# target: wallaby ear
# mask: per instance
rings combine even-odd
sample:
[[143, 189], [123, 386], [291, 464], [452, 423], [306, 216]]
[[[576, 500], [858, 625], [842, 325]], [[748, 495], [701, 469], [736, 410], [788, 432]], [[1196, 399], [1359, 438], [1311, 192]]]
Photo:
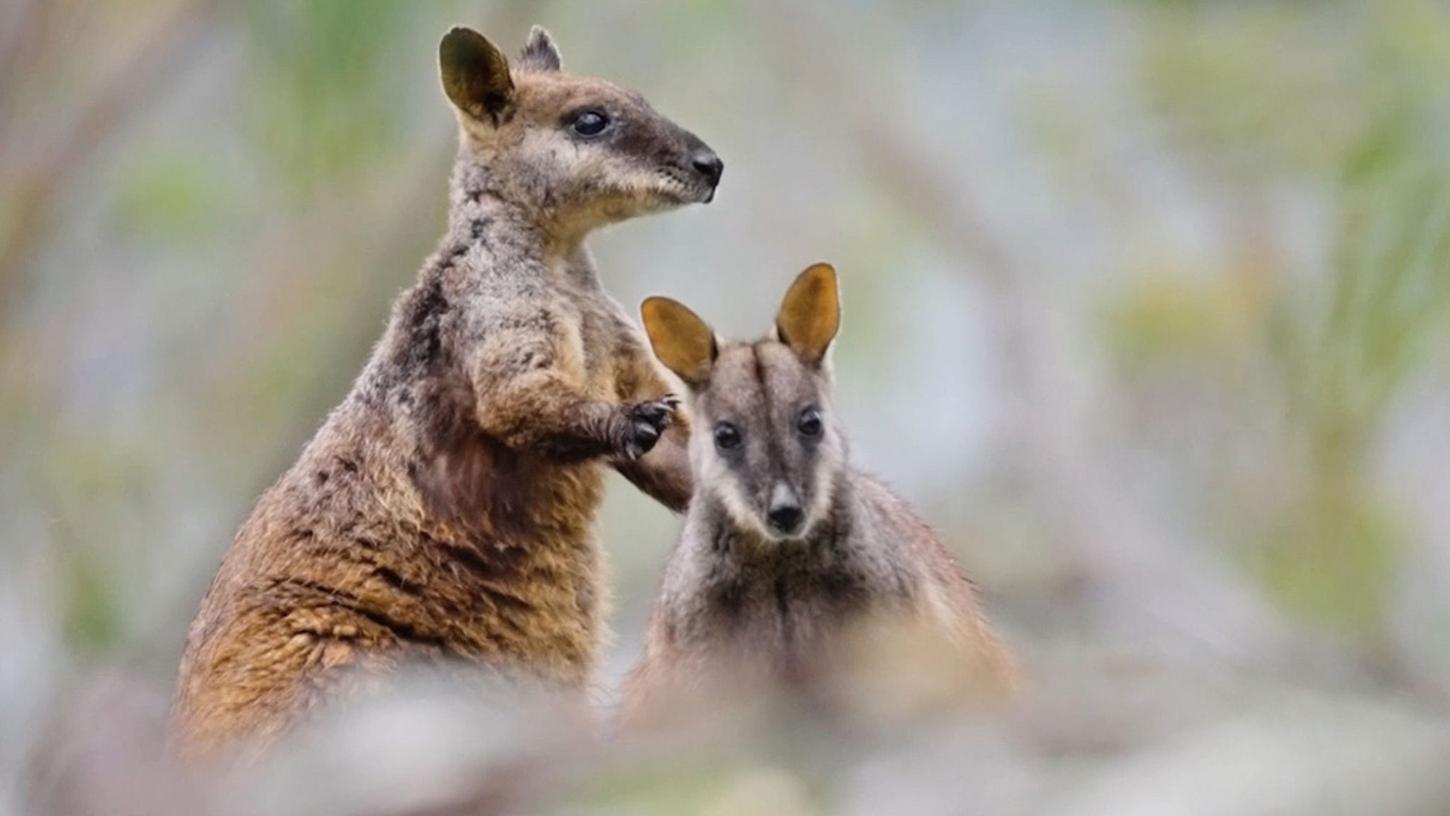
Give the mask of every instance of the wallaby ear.
[[821, 363], [840, 327], [840, 305], [836, 270], [828, 263], [816, 263], [799, 274], [785, 295], [776, 318], [776, 333], [779, 340], [788, 345], [806, 364], [814, 366]]
[[464, 27], [453, 27], [440, 42], [439, 58], [442, 83], [445, 92], [457, 109], [476, 119], [490, 121], [496, 126], [510, 110], [513, 104], [514, 88], [507, 60], [503, 53], [478, 32]]
[[688, 308], [674, 300], [662, 297], [649, 297], [641, 304], [643, 323], [655, 354], [662, 364], [691, 387], [698, 387], [708, 381], [718, 350], [713, 330], [701, 318]]
[[532, 71], [559, 71], [562, 66], [561, 55], [549, 32], [541, 26], [535, 25], [531, 28], [527, 41], [520, 54], [520, 69]]

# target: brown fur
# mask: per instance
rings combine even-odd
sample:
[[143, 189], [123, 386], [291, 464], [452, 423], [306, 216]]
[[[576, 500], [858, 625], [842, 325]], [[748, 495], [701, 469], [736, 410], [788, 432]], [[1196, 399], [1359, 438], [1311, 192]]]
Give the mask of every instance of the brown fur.
[[689, 385], [693, 434], [691, 455], [697, 488], [650, 621], [644, 656], [628, 678], [623, 697], [623, 720], [634, 723], [691, 700], [709, 700], [763, 682], [793, 681], [859, 656], [851, 651], [862, 635], [894, 638], [925, 635], [974, 690], [1011, 688], [1014, 662], [987, 623], [972, 585], [950, 552], [909, 507], [876, 480], [847, 464], [846, 443], [831, 410], [826, 355], [840, 322], [835, 273], [828, 265], [815, 265], [801, 274], [780, 308], [775, 339], [721, 345], [705, 323], [679, 303], [653, 298], [642, 308], [647, 332], [660, 359]]
[[[292, 466], [262, 498], [234, 541], [192, 625], [180, 671], [173, 730], [184, 751], [197, 754], [246, 736], [264, 745], [320, 702], [411, 659], [457, 662], [537, 680], [551, 687], [582, 691], [590, 681], [604, 635], [604, 566], [592, 532], [608, 463], [672, 508], [683, 508], [691, 492], [682, 424], [668, 428], [674, 405], [636, 327], [603, 289], [581, 241], [595, 226], [711, 197], [719, 172], [702, 179], [691, 163], [713, 155], [694, 137], [652, 111], [638, 96], [597, 79], [563, 73], [548, 35], [536, 29], [517, 69], [477, 33], [455, 28], [440, 49], [445, 87], [457, 110], [461, 136], [447, 235], [413, 287], [398, 299], [387, 329], [356, 385]], [[572, 112], [581, 107], [609, 111], [615, 126], [600, 138], [584, 139], [569, 130]]]

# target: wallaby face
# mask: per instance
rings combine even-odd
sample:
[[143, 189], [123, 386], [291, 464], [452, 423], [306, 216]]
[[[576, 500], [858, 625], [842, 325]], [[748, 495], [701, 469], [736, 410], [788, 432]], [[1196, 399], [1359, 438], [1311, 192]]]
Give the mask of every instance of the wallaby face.
[[642, 307], [644, 323], [657, 357], [688, 385], [691, 397], [691, 415], [699, 430], [691, 436], [691, 460], [697, 476], [696, 489], [713, 495], [742, 529], [752, 530], [767, 541], [805, 538], [827, 513], [846, 462], [846, 445], [830, 404], [827, 352], [839, 326], [839, 303], [835, 272], [829, 265], [817, 264], [803, 272], [788, 291], [777, 315], [774, 339], [720, 346], [709, 326], [685, 306], [665, 298], [649, 298]]
[[557, 48], [543, 28], [534, 28], [517, 64], [511, 67], [502, 53], [483, 36], [467, 28], [454, 28], [440, 43], [440, 65], [443, 87], [455, 107], [462, 132], [463, 155], [473, 155], [492, 177], [513, 179], [510, 198], [548, 211], [554, 227], [578, 235], [605, 224], [686, 204], [711, 201], [724, 165], [703, 141], [653, 110], [641, 96], [601, 79], [563, 72]]

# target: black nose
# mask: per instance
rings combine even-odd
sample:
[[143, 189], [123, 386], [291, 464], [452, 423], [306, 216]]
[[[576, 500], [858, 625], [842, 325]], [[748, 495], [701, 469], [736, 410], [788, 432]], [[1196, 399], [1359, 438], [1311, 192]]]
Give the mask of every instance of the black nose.
[[794, 504], [772, 507], [768, 513], [768, 520], [771, 527], [778, 532], [785, 534], [793, 533], [800, 525], [803, 515], [801, 508]]
[[691, 153], [691, 159], [692, 165], [709, 183], [713, 187], [718, 185], [723, 172], [723, 161], [712, 151], [707, 148], [703, 148]]

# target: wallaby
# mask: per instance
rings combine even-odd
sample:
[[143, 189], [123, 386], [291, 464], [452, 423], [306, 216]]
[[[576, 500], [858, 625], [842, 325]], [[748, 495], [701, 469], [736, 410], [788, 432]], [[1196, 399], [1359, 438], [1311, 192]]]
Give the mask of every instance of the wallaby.
[[340, 688], [413, 658], [486, 667], [567, 690], [588, 688], [601, 646], [606, 589], [593, 529], [607, 463], [672, 509], [683, 509], [691, 493], [684, 424], [671, 422], [676, 404], [632, 320], [603, 289], [582, 240], [601, 225], [713, 198], [723, 163], [702, 141], [653, 110], [639, 95], [600, 79], [565, 73], [552, 38], [536, 26], [515, 65], [476, 31], [455, 27], [440, 41], [440, 78], [459, 125], [460, 145], [451, 182], [448, 232], [411, 289], [399, 297], [383, 337], [354, 386], [288, 472], [264, 494], [227, 554], [189, 631], [174, 710], [174, 734], [184, 752], [200, 753], [243, 736], [262, 746]]
[[686, 384], [693, 432], [690, 448], [696, 490], [650, 619], [644, 656], [626, 680], [621, 713], [626, 724], [689, 691], [712, 694], [734, 680], [790, 681], [807, 674], [859, 623], [904, 622], [928, 632], [959, 657], [979, 687], [1010, 688], [1014, 662], [984, 618], [972, 585], [948, 550], [899, 497], [848, 463], [846, 442], [831, 403], [828, 353], [840, 322], [837, 275], [831, 266], [818, 263], [798, 275], [779, 308], [773, 337], [750, 343], [720, 344], [711, 328], [686, 306], [666, 298], [649, 298], [642, 305], [643, 323], [657, 358]]

